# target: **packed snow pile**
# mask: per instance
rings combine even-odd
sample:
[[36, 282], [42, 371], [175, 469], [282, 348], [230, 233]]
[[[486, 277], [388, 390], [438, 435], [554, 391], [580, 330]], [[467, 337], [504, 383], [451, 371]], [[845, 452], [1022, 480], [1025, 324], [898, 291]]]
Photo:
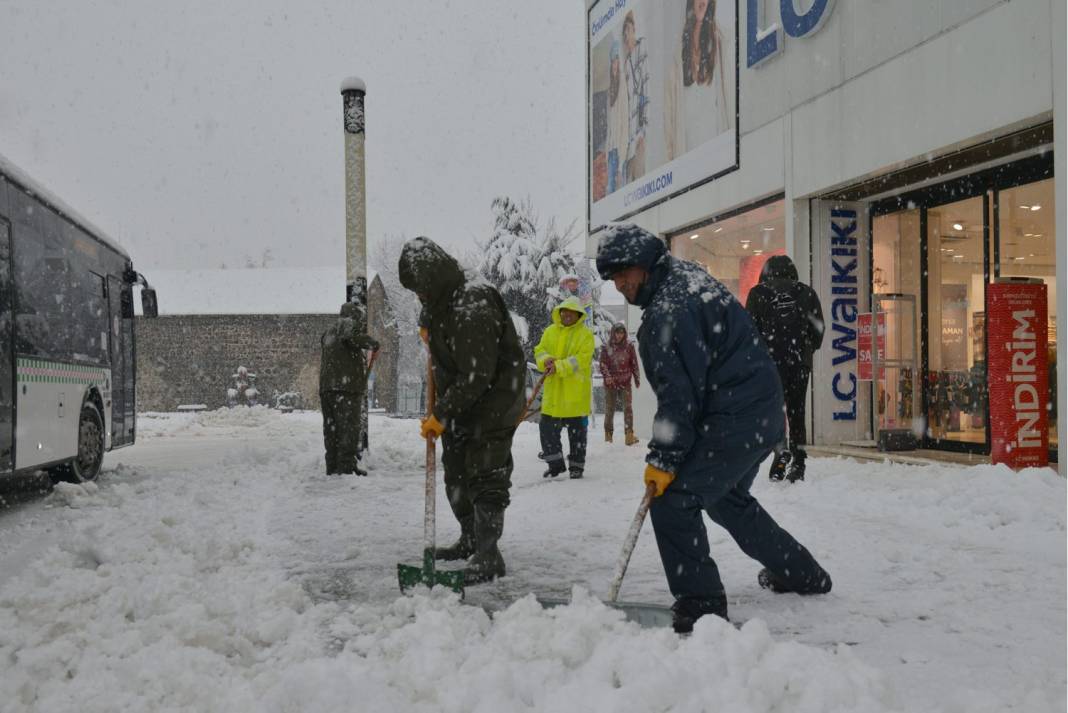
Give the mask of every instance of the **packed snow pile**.
[[[664, 629], [640, 629], [600, 603], [641, 493], [642, 448], [591, 442], [583, 481], [543, 480], [535, 424], [524, 424], [515, 438], [513, 483], [502, 546], [509, 576], [468, 590], [465, 603], [444, 590], [400, 596], [395, 565], [422, 561], [423, 452], [417, 421], [371, 416], [369, 477], [325, 477], [319, 413], [240, 409], [140, 417], [137, 445], [108, 455], [98, 484], [60, 486], [52, 494], [0, 515], [0, 705], [6, 711], [413, 711], [940, 711], [968, 713], [1065, 710], [1065, 481], [1049, 471], [863, 464], [837, 459], [810, 459], [807, 481], [792, 486], [759, 478], [753, 492], [774, 517], [816, 553], [835, 579], [834, 591], [819, 598], [772, 594], [756, 585], [757, 564], [746, 558], [723, 531], [709, 523], [710, 544], [726, 583], [733, 626], [714, 618], [701, 619], [688, 639]], [[671, 601], [648, 523], [631, 560], [621, 599], [669, 605]], [[438, 542], [452, 542], [457, 528], [442, 487], [438, 487]], [[574, 598], [570, 606], [543, 610], [530, 594]]]

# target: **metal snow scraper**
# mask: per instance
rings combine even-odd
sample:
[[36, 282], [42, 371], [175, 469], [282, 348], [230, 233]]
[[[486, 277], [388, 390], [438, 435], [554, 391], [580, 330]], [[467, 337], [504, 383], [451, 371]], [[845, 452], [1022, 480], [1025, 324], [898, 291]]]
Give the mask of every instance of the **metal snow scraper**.
[[[673, 616], [670, 608], [660, 605], [616, 601], [632, 554], [652, 500], [655, 495], [656, 484], [649, 483], [628, 532], [616, 567], [616, 571], [609, 589], [608, 599], [603, 602], [608, 606], [623, 611], [627, 620], [633, 621], [646, 628], [671, 627]], [[568, 605], [570, 600], [538, 597], [539, 603], [546, 608]]]
[[[426, 470], [423, 562], [422, 567], [397, 563], [400, 589], [404, 592], [418, 585], [430, 586], [443, 585], [463, 595], [464, 570], [438, 571], [435, 566], [435, 523], [436, 447], [434, 438], [426, 438]], [[435, 402], [435, 388], [432, 367], [432, 362], [428, 359], [428, 379], [427, 418], [432, 414]]]

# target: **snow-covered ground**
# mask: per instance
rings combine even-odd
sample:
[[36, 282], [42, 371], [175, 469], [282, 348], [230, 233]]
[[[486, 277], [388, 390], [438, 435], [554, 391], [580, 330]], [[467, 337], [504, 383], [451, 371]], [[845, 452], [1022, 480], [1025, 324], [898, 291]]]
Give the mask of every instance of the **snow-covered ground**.
[[[395, 564], [420, 562], [422, 534], [423, 452], [415, 421], [372, 418], [370, 477], [324, 476], [319, 415], [254, 409], [140, 417], [138, 445], [109, 455], [98, 484], [68, 486], [0, 512], [0, 711], [56, 711], [588, 711], [1065, 711], [1066, 678], [1065, 481], [1050, 471], [1013, 472], [1000, 467], [909, 467], [812, 458], [807, 482], [792, 486], [758, 479], [754, 492], [777, 519], [814, 552], [835, 578], [832, 594], [811, 598], [771, 594], [756, 585], [757, 569], [714, 524], [708, 527], [739, 630], [712, 617], [700, 620], [692, 637], [681, 639], [668, 630], [640, 629], [600, 603], [641, 493], [641, 448], [606, 447], [593, 427], [587, 479], [543, 481], [535, 425], [525, 424], [516, 439], [512, 497], [502, 545], [510, 576], [469, 590], [468, 603], [494, 606], [517, 602], [493, 618], [444, 591], [399, 596]], [[650, 527], [645, 525], [620, 596], [627, 601], [670, 603]], [[439, 487], [439, 541], [452, 541], [458, 532]], [[575, 597], [570, 607], [542, 610], [528, 593]]]

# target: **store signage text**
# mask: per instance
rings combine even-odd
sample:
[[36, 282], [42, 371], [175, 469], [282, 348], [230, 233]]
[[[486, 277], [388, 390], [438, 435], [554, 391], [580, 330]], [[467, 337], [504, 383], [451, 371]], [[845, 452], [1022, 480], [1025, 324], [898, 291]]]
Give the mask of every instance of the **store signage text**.
[[833, 420], [855, 421], [857, 417], [857, 376], [856, 372], [857, 350], [858, 282], [857, 213], [853, 209], [835, 208], [830, 211], [831, 245], [831, 295], [832, 362], [834, 367], [831, 383], [832, 392], [843, 408], [833, 411]]
[[764, 0], [747, 0], [747, 34], [746, 45], [747, 67], [754, 68], [779, 55], [783, 51], [785, 43], [783, 32], [794, 38], [803, 38], [813, 35], [822, 27], [833, 11], [835, 0], [814, 0], [807, 12], [799, 13], [794, 4], [795, 0], [779, 0], [781, 24], [776, 22], [766, 27], [763, 9]]
[[1043, 284], [1010, 284], [989, 285], [987, 289], [989, 375], [992, 463], [1008, 463], [1011, 467], [1043, 466], [1048, 462], [1048, 372], [1047, 287]]

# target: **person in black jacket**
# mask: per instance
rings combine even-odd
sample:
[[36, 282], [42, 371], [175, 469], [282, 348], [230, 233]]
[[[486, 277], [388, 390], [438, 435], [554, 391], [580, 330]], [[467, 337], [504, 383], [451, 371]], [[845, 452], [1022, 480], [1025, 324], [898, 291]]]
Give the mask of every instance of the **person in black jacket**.
[[511, 316], [496, 288], [488, 284], [468, 282], [458, 262], [430, 239], [421, 236], [404, 244], [398, 266], [400, 283], [418, 295], [423, 308], [420, 321], [431, 356], [437, 400], [432, 414], [420, 425], [423, 438], [442, 438], [444, 481], [449, 503], [461, 527], [461, 537], [454, 545], [436, 549], [435, 558], [445, 560], [468, 559], [465, 575], [466, 586], [488, 581], [506, 574], [505, 563], [497, 545], [504, 527], [504, 512], [510, 502], [510, 480], [513, 467], [511, 444], [525, 403], [526, 361]]
[[814, 289], [799, 281], [795, 265], [787, 255], [777, 255], [768, 259], [762, 270], [759, 283], [750, 290], [745, 306], [761, 334], [776, 366], [784, 389], [786, 415], [789, 429], [788, 440], [779, 446], [769, 474], [771, 480], [804, 480], [806, 453], [803, 447], [807, 440], [805, 417], [805, 406], [814, 353], [822, 345], [824, 324], [820, 301]]
[[765, 566], [758, 576], [759, 584], [776, 592], [823, 593], [831, 589], [831, 578], [804, 547], [776, 522], [749, 492], [762, 461], [784, 436], [783, 399], [777, 371], [747, 312], [728, 290], [698, 265], [672, 257], [661, 240], [631, 223], [608, 227], [598, 245], [597, 268], [603, 279], [610, 279], [629, 302], [644, 310], [638, 336], [641, 363], [658, 400], [643, 480], [654, 485], [656, 497], [649, 510], [669, 588], [676, 600], [673, 606], [675, 631], [688, 632], [701, 615], [712, 614], [727, 618], [727, 602], [717, 566], [711, 556], [701, 511], [727, 530], [745, 553]]

